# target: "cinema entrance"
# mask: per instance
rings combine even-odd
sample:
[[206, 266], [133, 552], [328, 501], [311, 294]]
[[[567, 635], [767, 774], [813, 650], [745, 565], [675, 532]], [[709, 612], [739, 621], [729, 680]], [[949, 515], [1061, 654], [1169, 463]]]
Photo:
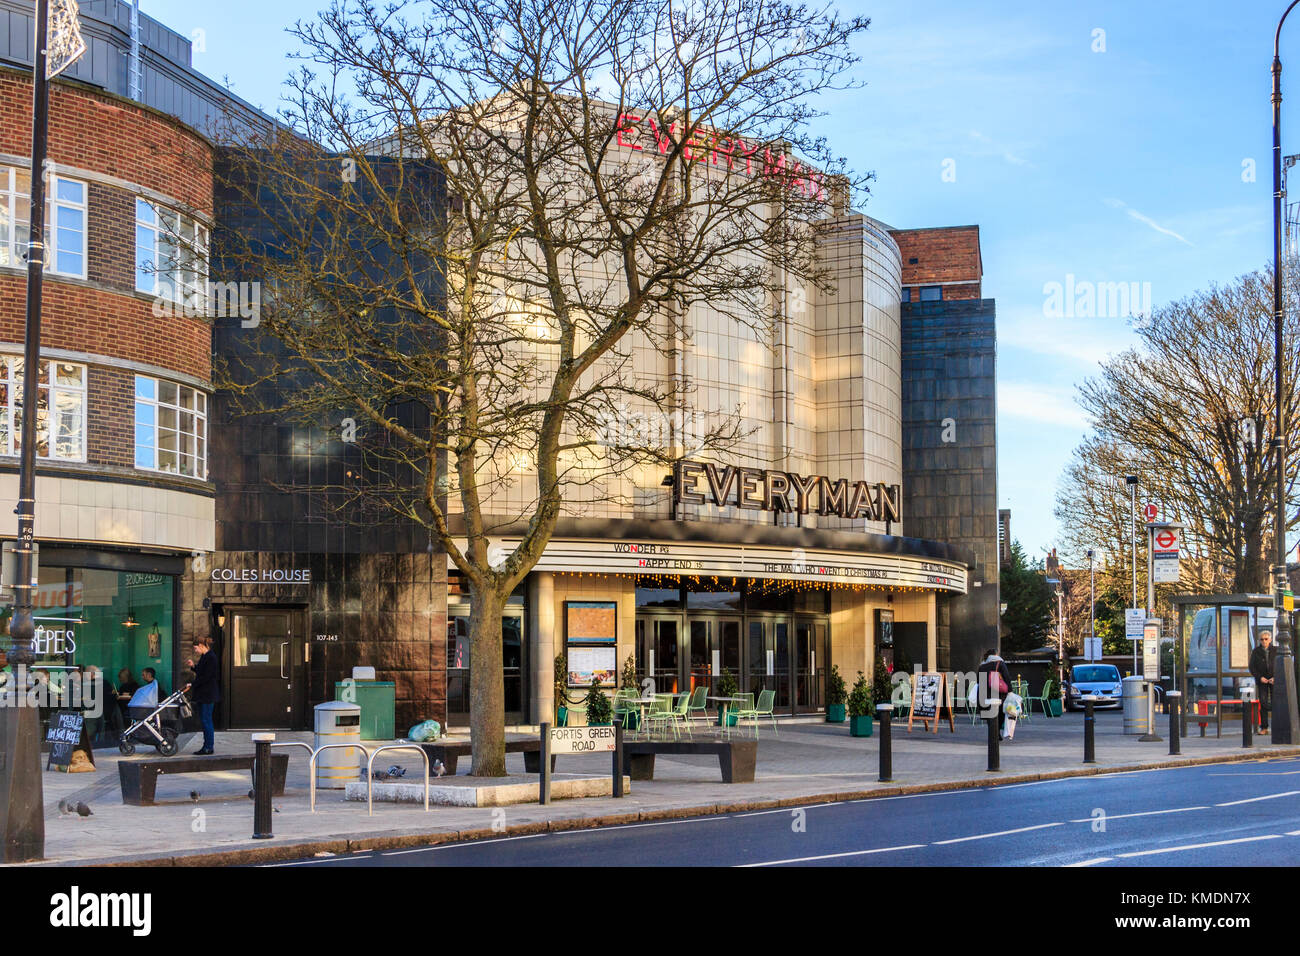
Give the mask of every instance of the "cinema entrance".
[[641, 581], [637, 589], [636, 652], [639, 679], [651, 678], [658, 692], [688, 692], [705, 685], [714, 696], [723, 671], [731, 672], [743, 694], [774, 690], [776, 712], [794, 715], [824, 709], [825, 674], [830, 662], [829, 591], [822, 589], [781, 590], [764, 582], [740, 580], [685, 587], [656, 587], [654, 580]]

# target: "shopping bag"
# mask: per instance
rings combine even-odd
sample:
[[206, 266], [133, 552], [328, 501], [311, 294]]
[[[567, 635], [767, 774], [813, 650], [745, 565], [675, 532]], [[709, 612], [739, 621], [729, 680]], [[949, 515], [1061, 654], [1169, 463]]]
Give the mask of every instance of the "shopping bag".
[[1023, 708], [1024, 704], [1023, 699], [1020, 695], [1013, 693], [1009, 693], [1004, 702], [1004, 710], [1009, 720], [1018, 719], [1023, 712]]

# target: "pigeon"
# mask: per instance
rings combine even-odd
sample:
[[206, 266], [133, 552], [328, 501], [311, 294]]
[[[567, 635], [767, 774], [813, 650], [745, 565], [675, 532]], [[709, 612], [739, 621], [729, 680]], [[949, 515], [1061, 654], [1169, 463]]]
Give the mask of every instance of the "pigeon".
[[200, 793], [196, 790], [191, 790], [189, 795], [192, 801], [197, 803], [200, 798]]
[[405, 768], [398, 765], [393, 765], [388, 768], [387, 774], [391, 778], [399, 778], [404, 776], [406, 772]]
[[442, 777], [446, 772], [446, 768], [441, 760], [435, 759], [435, 761], [432, 769], [434, 777]]
[[78, 802], [76, 806], [76, 813], [83, 818], [94, 814], [91, 809], [85, 802]]
[[65, 799], [61, 799], [58, 803], [58, 808], [61, 813], [67, 815], [74, 815], [77, 811], [76, 806]]

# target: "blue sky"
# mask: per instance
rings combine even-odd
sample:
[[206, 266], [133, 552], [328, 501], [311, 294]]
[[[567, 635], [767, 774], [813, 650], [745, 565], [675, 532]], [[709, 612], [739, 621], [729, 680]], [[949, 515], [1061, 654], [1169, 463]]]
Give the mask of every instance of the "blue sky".
[[[878, 175], [864, 211], [897, 227], [980, 224], [986, 297], [997, 299], [999, 351], [999, 505], [1011, 508], [1013, 535], [1036, 557], [1056, 543], [1052, 506], [1058, 477], [1087, 426], [1074, 400], [1076, 385], [1133, 340], [1125, 316], [1053, 318], [1045, 308], [1047, 283], [1148, 283], [1155, 307], [1263, 266], [1270, 257], [1270, 68], [1274, 25], [1285, 5], [1281, 0], [1240, 0], [1233, 4], [1166, 0], [1131, 2], [1012, 0], [856, 0], [841, 9], [873, 18], [872, 27], [859, 41], [861, 90], [824, 97], [822, 130], [855, 167]], [[199, 30], [194, 66], [257, 105], [273, 109], [281, 80], [291, 68], [285, 24], [319, 10], [323, 0], [223, 0], [222, 4], [177, 0], [142, 0], [142, 10], [185, 35]], [[1300, 152], [1300, 14], [1283, 42], [1284, 90], [1284, 152]]]

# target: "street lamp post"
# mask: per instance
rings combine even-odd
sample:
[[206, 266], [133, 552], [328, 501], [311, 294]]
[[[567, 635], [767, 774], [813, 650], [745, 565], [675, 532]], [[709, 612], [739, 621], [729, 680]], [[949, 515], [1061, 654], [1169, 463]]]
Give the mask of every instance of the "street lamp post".
[[[1138, 608], [1137, 565], [1137, 532], [1136, 509], [1136, 495], [1139, 479], [1138, 475], [1129, 475], [1124, 479], [1130, 489], [1131, 497], [1132, 562], [1132, 602], [1129, 607]], [[1137, 641], [1131, 641], [1133, 648], [1133, 673], [1136, 674], [1138, 669], [1138, 645]]]
[[1283, 595], [1287, 582], [1286, 559], [1286, 420], [1283, 355], [1284, 308], [1282, 282], [1282, 257], [1283, 225], [1282, 221], [1281, 86], [1280, 35], [1285, 20], [1300, 0], [1293, 0], [1280, 19], [1276, 30], [1272, 68], [1273, 199], [1274, 253], [1273, 293], [1274, 307], [1276, 436], [1273, 440], [1276, 477], [1275, 524], [1275, 563], [1272, 583], [1276, 610], [1276, 660], [1274, 671], [1272, 743], [1290, 744], [1300, 739], [1300, 713], [1297, 709], [1295, 663], [1291, 644], [1292, 614], [1285, 606]]
[[1094, 565], [1095, 553], [1094, 549], [1088, 549], [1087, 554], [1089, 561], [1090, 589], [1090, 620], [1088, 653], [1085, 655], [1089, 661], [1093, 660], [1093, 650], [1095, 646], [1095, 569]]

